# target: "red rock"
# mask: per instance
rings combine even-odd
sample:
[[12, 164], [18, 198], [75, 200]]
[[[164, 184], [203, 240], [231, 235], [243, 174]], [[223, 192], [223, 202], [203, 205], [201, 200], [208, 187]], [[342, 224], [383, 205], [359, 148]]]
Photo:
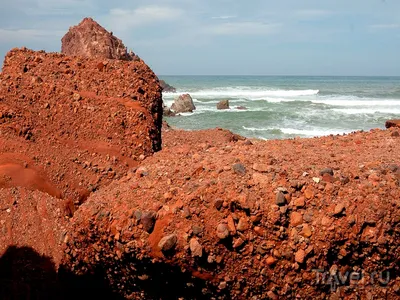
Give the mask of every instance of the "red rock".
[[[91, 18], [85, 18], [76, 26], [71, 27], [62, 39], [61, 53], [71, 56], [76, 56], [96, 58], [114, 59], [123, 60], [133, 60], [136, 56], [132, 53], [128, 53], [126, 48], [121, 40], [116, 37], [111, 33], [107, 31]], [[99, 70], [102, 71], [104, 67], [104, 63], [100, 65]]]
[[304, 250], [301, 249], [297, 251], [295, 255], [295, 261], [300, 264], [304, 263], [305, 259], [305, 257], [306, 255]]
[[386, 120], [385, 127], [388, 128], [396, 127], [400, 128], [400, 120], [388, 120], [387, 122]]
[[297, 212], [292, 212], [290, 216], [290, 222], [291, 226], [295, 227], [302, 224], [303, 222], [303, 217], [301, 213]]

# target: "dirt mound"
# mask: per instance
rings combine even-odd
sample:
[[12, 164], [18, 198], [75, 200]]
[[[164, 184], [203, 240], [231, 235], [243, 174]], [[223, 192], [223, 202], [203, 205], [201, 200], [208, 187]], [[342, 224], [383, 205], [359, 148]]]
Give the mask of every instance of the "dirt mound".
[[71, 27], [62, 39], [61, 53], [71, 56], [90, 57], [90, 58], [128, 60], [140, 60], [135, 54], [126, 52], [127, 50], [122, 41], [113, 35], [113, 33], [106, 30], [91, 18], [85, 18], [76, 26]]
[[393, 137], [390, 130], [351, 134], [346, 136], [332, 136], [315, 139], [300, 139], [276, 141], [258, 141], [238, 140], [222, 143], [217, 140], [215, 131], [196, 133], [169, 130], [166, 134], [164, 143], [169, 146], [145, 160], [137, 171], [104, 189], [93, 194], [73, 217], [70, 229], [71, 236], [66, 244], [65, 265], [78, 274], [94, 272], [101, 266], [113, 289], [130, 298], [139, 299], [189, 297], [193, 299], [217, 297], [221, 299], [295, 299], [383, 298], [392, 299], [399, 297], [400, 179], [400, 148], [397, 137]]
[[14, 49], [7, 54], [0, 80], [0, 187], [23, 186], [32, 190], [38, 189], [59, 198], [64, 198], [78, 203], [84, 201], [88, 194], [106, 184], [125, 175], [130, 168], [134, 167], [145, 157], [161, 149], [161, 135], [162, 107], [161, 90], [157, 78], [147, 65], [141, 61], [124, 62], [124, 61], [69, 57], [61, 54], [49, 54], [23, 49]]

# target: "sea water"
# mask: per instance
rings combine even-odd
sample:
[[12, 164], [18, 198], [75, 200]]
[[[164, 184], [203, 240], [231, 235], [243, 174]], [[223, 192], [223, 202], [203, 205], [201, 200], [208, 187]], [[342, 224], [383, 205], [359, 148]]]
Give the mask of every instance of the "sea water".
[[[327, 77], [283, 76], [159, 76], [177, 89], [177, 93], [163, 93], [163, 101], [169, 107], [176, 97], [184, 93], [188, 93], [192, 96], [196, 109], [193, 113], [185, 113], [180, 116], [167, 118], [167, 122], [171, 125], [183, 129], [190, 130], [205, 129], [218, 127], [227, 129], [247, 137], [266, 139], [274, 139], [300, 137], [310, 137], [334, 134], [343, 134], [359, 130], [369, 130], [373, 128], [384, 128], [385, 121], [389, 119], [400, 119], [400, 77]], [[216, 105], [220, 100], [229, 100], [230, 110], [217, 110]], [[246, 110], [235, 109], [239, 106], [246, 107]]]

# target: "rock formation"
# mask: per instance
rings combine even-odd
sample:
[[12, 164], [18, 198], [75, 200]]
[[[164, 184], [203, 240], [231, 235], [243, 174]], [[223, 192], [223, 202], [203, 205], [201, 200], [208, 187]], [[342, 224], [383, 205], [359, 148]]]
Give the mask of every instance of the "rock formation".
[[171, 93], [175, 93], [176, 92], [176, 88], [170, 85], [163, 80], [160, 80], [160, 84], [163, 90], [163, 92]]
[[181, 95], [175, 99], [173, 105], [172, 103], [171, 110], [172, 110], [176, 113], [180, 113], [191, 112], [196, 109], [195, 105], [194, 105], [192, 97], [188, 94], [184, 94], [182, 95]]
[[400, 128], [400, 120], [388, 120], [387, 122], [386, 120], [385, 127], [387, 128], [396, 127]]
[[91, 18], [85, 18], [76, 26], [71, 27], [62, 39], [61, 53], [71, 56], [77, 56], [95, 58], [100, 58], [124, 60], [130, 60], [139, 59], [132, 52], [128, 53], [126, 48], [122, 41], [113, 35], [113, 33], [106, 30]]
[[229, 100], [221, 100], [217, 105], [217, 109], [219, 110], [223, 110], [231, 108], [229, 106]]

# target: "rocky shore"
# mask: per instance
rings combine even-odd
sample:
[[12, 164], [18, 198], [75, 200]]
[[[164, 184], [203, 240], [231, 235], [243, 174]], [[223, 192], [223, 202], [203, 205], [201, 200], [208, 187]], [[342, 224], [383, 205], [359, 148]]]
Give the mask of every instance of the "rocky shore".
[[[400, 129], [395, 121], [386, 129], [309, 139], [273, 140], [269, 141], [251, 140], [222, 129], [191, 132], [162, 127], [162, 87], [154, 72], [141, 60], [99, 56], [36, 52], [26, 49], [13, 49], [7, 54], [0, 80], [0, 299], [13, 299], [226, 299], [398, 299], [400, 294]], [[98, 27], [89, 20], [83, 23], [88, 33], [78, 30], [89, 50], [92, 33], [89, 29]]]

